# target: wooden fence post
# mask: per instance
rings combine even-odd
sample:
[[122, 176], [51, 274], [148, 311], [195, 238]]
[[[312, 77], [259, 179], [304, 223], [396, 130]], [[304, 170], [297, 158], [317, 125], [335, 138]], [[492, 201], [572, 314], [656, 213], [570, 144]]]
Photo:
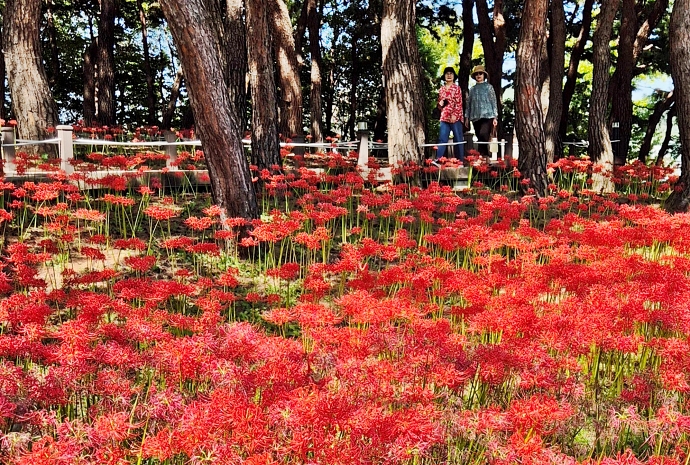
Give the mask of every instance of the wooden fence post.
[[[167, 145], [165, 149], [166, 155], [167, 155], [166, 166], [171, 169], [178, 169], [177, 165], [173, 163], [178, 159], [177, 145]], [[165, 142], [169, 143], [173, 143], [177, 141], [177, 135], [175, 132], [168, 130], [164, 131]]]
[[360, 138], [359, 153], [358, 160], [357, 164], [359, 169], [365, 169], [368, 167], [369, 149], [368, 141], [369, 133], [367, 129], [367, 122], [358, 122], [358, 134]]
[[16, 173], [16, 167], [15, 163], [16, 155], [16, 151], [14, 146], [15, 142], [15, 131], [14, 127], [0, 127], [1, 135], [2, 151], [3, 163], [4, 163], [2, 172], [6, 175], [10, 173]]
[[58, 146], [60, 158], [60, 167], [67, 175], [74, 174], [74, 166], [70, 163], [73, 158], [73, 140], [72, 142], [73, 128], [71, 125], [58, 125], [56, 128], [59, 142]]

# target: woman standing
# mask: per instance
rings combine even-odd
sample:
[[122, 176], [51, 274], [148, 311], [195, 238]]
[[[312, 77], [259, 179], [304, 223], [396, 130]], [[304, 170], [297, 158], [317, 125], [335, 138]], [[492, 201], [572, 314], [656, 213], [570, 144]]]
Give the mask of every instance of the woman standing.
[[[453, 67], [445, 67], [443, 75], [444, 85], [440, 88], [438, 98], [438, 107], [440, 110], [440, 121], [439, 144], [446, 144], [449, 139], [450, 132], [453, 131], [453, 140], [454, 154], [460, 161], [464, 161], [463, 128], [463, 113], [462, 90], [455, 82], [457, 75]], [[436, 159], [438, 160], [445, 155], [446, 149], [446, 145], [439, 145], [437, 151]]]
[[479, 142], [479, 151], [482, 156], [488, 158], [489, 156], [489, 143], [493, 129], [497, 127], [498, 123], [497, 119], [498, 115], [497, 102], [495, 92], [488, 80], [489, 76], [484, 67], [480, 65], [474, 68], [471, 74], [472, 78], [476, 81], [476, 85], [470, 89], [469, 94], [466, 117], [466, 121], [471, 121], [474, 127], [475, 133]]

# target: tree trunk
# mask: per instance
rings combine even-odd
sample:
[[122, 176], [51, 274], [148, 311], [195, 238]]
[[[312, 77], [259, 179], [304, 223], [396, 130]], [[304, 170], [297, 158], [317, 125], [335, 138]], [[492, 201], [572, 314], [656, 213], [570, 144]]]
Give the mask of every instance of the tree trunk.
[[477, 12], [480, 38], [483, 46], [485, 61], [485, 67], [489, 75], [489, 81], [494, 89], [497, 99], [498, 118], [499, 126], [498, 130], [499, 138], [504, 136], [502, 129], [502, 97], [503, 93], [502, 84], [502, 70], [507, 42], [506, 32], [506, 24], [503, 12], [503, 0], [494, 0], [493, 11], [493, 21], [490, 21], [487, 0], [476, 0]]
[[174, 115], [178, 98], [179, 98], [180, 89], [183, 81], [183, 75], [181, 67], [176, 73], [175, 78], [171, 87], [169, 99], [162, 119], [162, 123], [161, 127], [164, 129], [170, 129]]
[[256, 2], [246, 2], [246, 23], [250, 89], [252, 100], [252, 144], [251, 157], [252, 163], [262, 169], [268, 169], [275, 165], [280, 165], [280, 154], [277, 125], [276, 90], [274, 76], [274, 70], [268, 26], [268, 12], [264, 5], [260, 5]]
[[[211, 190], [214, 202], [226, 212], [228, 217], [257, 218], [259, 213], [255, 192], [241, 140], [240, 116], [235, 113], [235, 104], [231, 100], [225, 73], [226, 69], [220, 53], [224, 48], [221, 44], [220, 6], [215, 3], [204, 0], [162, 0], [161, 5], [179, 53], [199, 136], [203, 145], [211, 183]], [[237, 30], [228, 32], [239, 34]]]
[[652, 141], [658, 125], [664, 113], [667, 112], [675, 101], [674, 93], [672, 90], [656, 103], [653, 113], [648, 119], [647, 126], [643, 140], [639, 150], [638, 157], [639, 161], [646, 164], [651, 148]]
[[578, 67], [587, 42], [589, 38], [592, 20], [592, 9], [594, 0], [585, 0], [582, 13], [582, 20], [580, 30], [574, 46], [570, 54], [569, 66], [566, 75], [566, 81], [563, 88], [563, 110], [561, 114], [559, 133], [559, 137], [561, 141], [565, 140], [571, 103], [574, 93], [578, 77]]
[[115, 124], [115, 89], [114, 66], [114, 35], [115, 13], [115, 0], [99, 0], [100, 6], [100, 13], [98, 23], [98, 45], [96, 62], [97, 72], [96, 88], [97, 118], [100, 125], [105, 126], [111, 126]]
[[356, 125], [358, 105], [358, 101], [357, 97], [358, 93], [359, 77], [360, 77], [358, 61], [358, 46], [359, 36], [355, 32], [351, 37], [351, 51], [350, 92], [350, 100], [349, 104], [350, 108], [350, 114], [346, 126], [346, 131], [351, 140], [356, 140]]
[[142, 47], [144, 59], [143, 65], [147, 88], [147, 123], [152, 126], [158, 124], [156, 116], [156, 101], [154, 87], [154, 77], [152, 72], [149, 47], [148, 42], [148, 30], [146, 13], [141, 0], [137, 0], [137, 4], [141, 26], [142, 40]]
[[469, 90], [469, 77], [472, 67], [472, 54], [474, 46], [474, 37], [475, 31], [473, 13], [474, 0], [463, 0], [462, 5], [463, 10], [462, 14], [463, 28], [463, 45], [460, 57], [458, 76], [459, 84], [463, 92], [463, 102], [467, 101]]
[[97, 45], [94, 39], [85, 51], [83, 58], [83, 77], [84, 81], [83, 94], [83, 123], [85, 127], [92, 127], [97, 124], [96, 117], [96, 75], [95, 62], [97, 49]]
[[5, 97], [6, 89], [5, 84], [6, 70], [5, 63], [3, 39], [3, 35], [4, 25], [2, 25], [4, 20], [0, 14], [0, 28], [3, 28], [0, 31], [0, 119], [5, 119], [5, 109], [6, 101]]
[[670, 109], [667, 114], [666, 123], [666, 130], [664, 139], [660, 147], [655, 161], [655, 165], [663, 165], [663, 160], [668, 150], [672, 136], [673, 128], [674, 130], [673, 118], [677, 116], [677, 108], [674, 104]]
[[541, 54], [544, 45], [548, 0], [526, 0], [523, 11], [520, 35], [516, 56], [516, 66], [517, 70], [515, 91], [516, 99], [516, 130], [520, 152], [518, 169], [522, 173], [523, 179], [529, 180], [529, 186], [538, 196], [545, 196], [547, 186], [544, 126], [540, 95], [541, 84], [540, 79]]
[[3, 21], [3, 35], [4, 55], [13, 113], [16, 119], [19, 137], [24, 139], [39, 140], [49, 137], [46, 128], [55, 126], [58, 122], [58, 111], [48, 84], [46, 73], [42, 63], [39, 36], [39, 26], [41, 22], [41, 0], [6, 0]]
[[280, 91], [279, 106], [279, 130], [285, 138], [292, 138], [303, 135], [302, 124], [302, 93], [297, 56], [289, 12], [284, 0], [271, 0], [271, 27], [274, 51], [276, 56]]
[[669, 38], [670, 42], [670, 61], [676, 99], [677, 113], [681, 147], [681, 175], [674, 190], [665, 203], [665, 208], [672, 212], [687, 212], [690, 205], [690, 46], [690, 0], [675, 0], [671, 17]]
[[320, 45], [320, 20], [316, 5], [316, 0], [305, 0], [307, 3], [307, 21], [309, 33], [309, 39], [311, 62], [311, 71], [310, 75], [311, 79], [310, 105], [311, 115], [311, 133], [313, 142], [323, 142], [322, 123], [323, 118], [321, 93], [322, 87], [321, 54]]
[[60, 72], [60, 65], [57, 41], [57, 33], [55, 25], [53, 12], [54, 4], [53, 0], [48, 0], [46, 3], [46, 32], [48, 43], [50, 60], [49, 65], [49, 69], [47, 70], [49, 86], [53, 88], [58, 80]]
[[424, 125], [424, 106], [421, 64], [416, 40], [415, 21], [416, 12], [414, 0], [384, 0], [381, 30], [382, 54], [382, 63], [388, 123], [388, 146], [389, 162], [394, 166], [401, 163], [412, 162], [423, 163]]
[[[225, 77], [230, 100], [234, 114], [238, 116], [240, 124], [240, 130], [243, 131], [247, 125], [246, 103], [247, 93], [247, 74], [248, 70], [245, 28], [243, 14], [244, 0], [226, 0], [225, 19], [223, 24], [218, 24], [217, 27], [223, 27], [221, 36], [225, 52], [220, 58], [225, 71]], [[216, 5], [217, 0], [212, 4]]]
[[609, 90], [609, 98], [611, 102], [611, 108], [610, 123], [619, 122], [619, 141], [614, 157], [614, 162], [617, 166], [626, 164], [629, 149], [632, 130], [633, 117], [632, 82], [635, 75], [635, 69], [639, 56], [647, 42], [649, 35], [659, 22], [668, 5], [668, 0], [656, 0], [649, 11], [646, 19], [638, 30], [638, 17], [635, 0], [623, 0], [622, 18], [619, 36], [618, 57], [616, 67]]
[[562, 86], [564, 76], [566, 31], [565, 26], [565, 15], [563, 4], [560, 0], [551, 0], [551, 12], [550, 37], [551, 47], [550, 51], [549, 104], [544, 125], [546, 158], [547, 163], [551, 163], [562, 154], [562, 141], [559, 136], [559, 125], [563, 108], [563, 91]]
[[612, 32], [613, 22], [620, 5], [620, 0], [606, 0], [597, 19], [597, 27], [593, 37], [593, 68], [592, 91], [590, 102], [590, 110], [588, 130], [589, 134], [589, 154], [593, 161], [602, 165], [604, 169], [593, 175], [594, 182], [593, 187], [596, 191], [611, 192], [614, 187], [611, 179], [613, 170], [613, 151], [606, 118], [608, 97], [610, 58], [610, 48], [609, 43]]

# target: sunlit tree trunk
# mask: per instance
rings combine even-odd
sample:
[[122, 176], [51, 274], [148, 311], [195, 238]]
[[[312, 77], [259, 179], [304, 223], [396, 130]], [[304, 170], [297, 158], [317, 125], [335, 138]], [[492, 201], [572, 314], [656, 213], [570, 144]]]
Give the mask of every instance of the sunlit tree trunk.
[[422, 144], [424, 143], [424, 106], [421, 65], [416, 41], [415, 22], [415, 0], [384, 0], [381, 31], [383, 75], [386, 98], [389, 162], [394, 165], [404, 162], [422, 162], [423, 158]]
[[270, 7], [271, 17], [269, 30], [272, 34], [274, 51], [277, 65], [280, 92], [279, 99], [279, 131], [286, 137], [291, 138], [302, 135], [302, 93], [297, 56], [289, 12], [283, 0], [270, 0]]
[[246, 2], [246, 23], [250, 89], [252, 101], [252, 146], [251, 155], [252, 163], [263, 169], [280, 164], [279, 143], [277, 125], [276, 90], [274, 76], [274, 70], [268, 26], [268, 12], [264, 5], [260, 5], [256, 2]]
[[670, 43], [670, 61], [676, 100], [679, 136], [681, 147], [681, 174], [676, 187], [665, 203], [665, 208], [672, 212], [687, 212], [690, 205], [690, 46], [690, 0], [674, 0], [673, 12], [671, 18], [669, 39]]
[[142, 42], [142, 48], [144, 61], [143, 66], [147, 89], [147, 123], [150, 125], [157, 125], [156, 110], [156, 102], [154, 86], [154, 77], [152, 72], [150, 54], [148, 42], [148, 29], [146, 13], [141, 0], [137, 0], [137, 4], [141, 26]]
[[523, 187], [533, 189], [536, 194], [541, 196], [545, 195], [547, 184], [544, 127], [540, 96], [541, 92], [540, 71], [542, 50], [544, 46], [546, 21], [548, 6], [548, 0], [526, 0], [523, 11], [521, 31], [516, 56], [516, 65], [517, 69], [515, 95], [516, 99], [516, 130], [520, 152], [518, 169], [522, 173], [523, 179], [529, 180], [529, 185]]
[[593, 187], [596, 191], [611, 192], [614, 188], [612, 180], [613, 166], [613, 151], [607, 123], [607, 107], [608, 97], [610, 60], [610, 48], [609, 43], [612, 32], [614, 18], [619, 8], [620, 0], [607, 0], [602, 4], [600, 13], [597, 19], [597, 27], [593, 37], [593, 67], [592, 90], [590, 102], [590, 111], [588, 128], [589, 134], [589, 154], [593, 161], [601, 165], [603, 169], [593, 175], [594, 182]]
[[257, 218], [259, 210], [248, 164], [241, 141], [240, 121], [227, 83], [226, 62], [222, 59], [220, 51], [225, 49], [222, 43], [221, 32], [223, 28], [220, 6], [216, 3], [203, 0], [162, 0], [161, 5], [179, 53], [199, 136], [203, 145], [210, 178], [213, 201], [225, 211], [229, 217]]
[[11, 97], [12, 111], [16, 119], [19, 137], [24, 139], [37, 140], [48, 138], [47, 128], [58, 124], [58, 111], [49, 86], [45, 70], [42, 63], [39, 35], [39, 26], [41, 22], [41, 0], [6, 0], [3, 21], [3, 40], [5, 64]]
[[96, 84], [96, 99], [97, 119], [100, 125], [111, 126], [115, 124], [115, 92], [114, 47], [115, 4], [114, 0], [99, 0], [100, 12], [98, 22], [98, 36], [96, 60], [97, 75]]

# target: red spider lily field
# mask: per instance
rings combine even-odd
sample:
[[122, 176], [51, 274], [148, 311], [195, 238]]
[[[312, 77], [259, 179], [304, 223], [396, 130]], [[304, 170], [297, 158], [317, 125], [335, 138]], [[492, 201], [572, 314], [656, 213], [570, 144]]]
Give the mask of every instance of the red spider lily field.
[[[298, 156], [284, 172], [255, 172], [264, 215], [253, 223], [223, 217], [202, 185], [181, 180], [174, 189], [166, 188], [175, 172], [148, 174], [145, 167], [160, 163], [160, 154], [87, 154], [70, 177], [58, 171], [36, 180], [4, 182], [0, 215], [3, 244], [0, 279], [0, 462], [10, 464], [655, 464], [690, 464], [690, 215], [667, 215], [659, 206], [674, 184], [669, 170], [634, 164], [615, 171], [617, 194], [599, 195], [587, 188], [594, 166], [585, 159], [566, 158], [549, 167], [553, 182], [548, 197], [518, 196], [520, 174], [510, 160], [491, 165], [474, 159], [469, 188], [459, 192], [442, 182], [436, 167], [404, 167], [405, 184], [377, 185], [374, 164], [365, 180], [344, 157], [329, 155], [322, 171], [309, 170]], [[105, 167], [129, 169], [131, 173], [95, 178], [89, 172]], [[28, 170], [51, 162], [24, 155], [17, 163]], [[203, 165], [200, 152], [179, 157], [186, 164]]]

